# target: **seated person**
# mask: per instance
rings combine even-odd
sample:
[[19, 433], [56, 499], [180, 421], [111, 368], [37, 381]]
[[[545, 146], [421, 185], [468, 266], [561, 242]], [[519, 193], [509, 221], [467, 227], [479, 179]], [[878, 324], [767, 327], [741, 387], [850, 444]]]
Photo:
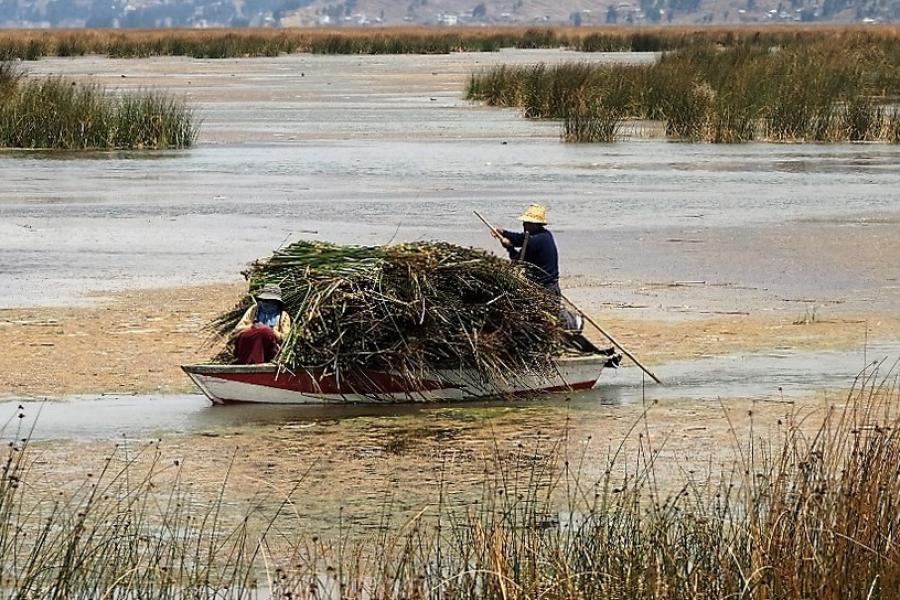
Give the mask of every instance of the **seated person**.
[[256, 295], [256, 303], [247, 310], [232, 334], [234, 356], [238, 364], [258, 364], [272, 361], [278, 352], [281, 343], [288, 336], [291, 326], [290, 316], [284, 309], [280, 286], [276, 285], [265, 285]]

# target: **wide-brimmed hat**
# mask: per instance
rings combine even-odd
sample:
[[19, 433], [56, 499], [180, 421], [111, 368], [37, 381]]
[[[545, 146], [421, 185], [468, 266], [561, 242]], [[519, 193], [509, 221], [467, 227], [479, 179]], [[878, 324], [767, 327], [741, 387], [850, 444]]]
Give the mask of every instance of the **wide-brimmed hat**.
[[263, 286], [259, 292], [255, 296], [257, 300], [263, 300], [276, 301], [283, 304], [282, 293], [280, 286], [276, 284], [268, 284]]
[[527, 223], [533, 223], [545, 225], [548, 224], [546, 217], [546, 207], [540, 204], [532, 203], [528, 207], [524, 213], [520, 216], [520, 220]]

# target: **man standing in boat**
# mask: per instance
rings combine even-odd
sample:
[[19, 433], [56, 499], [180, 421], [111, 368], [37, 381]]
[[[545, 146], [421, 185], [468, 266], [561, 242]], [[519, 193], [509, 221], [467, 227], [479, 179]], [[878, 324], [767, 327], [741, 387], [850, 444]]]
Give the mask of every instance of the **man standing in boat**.
[[271, 284], [264, 286], [255, 296], [256, 302], [248, 309], [233, 331], [233, 351], [236, 362], [240, 364], [258, 364], [272, 361], [278, 352], [281, 344], [290, 332], [291, 322], [289, 314], [285, 311], [280, 286]]
[[[531, 279], [545, 288], [551, 293], [562, 298], [559, 280], [558, 252], [553, 235], [547, 228], [546, 209], [543, 205], [532, 203], [520, 217], [523, 223], [523, 229], [521, 233], [499, 228], [494, 229], [495, 236], [507, 250], [511, 259], [525, 264], [527, 268], [526, 272]], [[580, 352], [601, 354], [611, 356], [607, 366], [617, 369], [620, 358], [613, 347], [602, 351], [583, 335], [584, 320], [581, 314], [561, 306], [559, 315], [567, 330], [566, 341], [571, 348]]]
[[555, 295], [560, 295], [559, 278], [558, 252], [552, 233], [547, 229], [546, 208], [539, 204], [530, 204], [520, 218], [523, 223], [523, 232], [515, 232], [499, 228], [495, 228], [495, 234], [509, 253], [511, 259], [520, 261], [527, 264], [529, 277]]

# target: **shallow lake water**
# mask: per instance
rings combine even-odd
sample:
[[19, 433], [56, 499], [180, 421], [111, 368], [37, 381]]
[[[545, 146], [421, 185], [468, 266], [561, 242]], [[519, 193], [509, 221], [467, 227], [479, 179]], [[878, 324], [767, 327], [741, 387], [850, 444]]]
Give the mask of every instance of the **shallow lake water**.
[[372, 243], [425, 238], [488, 246], [491, 242], [471, 213], [476, 208], [499, 224], [511, 225], [525, 203], [546, 202], [561, 249], [564, 273], [615, 284], [609, 296], [629, 301], [629, 291], [647, 281], [702, 280], [712, 285], [745, 288], [740, 304], [702, 289], [686, 302], [725, 309], [792, 298], [837, 301], [867, 310], [895, 310], [900, 304], [896, 267], [900, 246], [900, 146], [867, 144], [813, 145], [718, 145], [677, 143], [637, 136], [613, 145], [561, 144], [557, 123], [525, 121], [516, 111], [477, 106], [462, 99], [466, 75], [488, 64], [577, 61], [648, 61], [653, 55], [587, 55], [561, 51], [507, 51], [499, 53], [434, 56], [306, 56], [214, 61], [174, 57], [139, 60], [112, 60], [100, 57], [44, 60], [26, 65], [34, 75], [64, 74], [126, 90], [153, 87], [183, 95], [196, 108], [203, 125], [196, 148], [177, 152], [94, 154], [0, 152], [0, 306], [74, 303], [91, 291], [236, 279], [242, 266], [287, 240], [307, 237], [345, 242]]

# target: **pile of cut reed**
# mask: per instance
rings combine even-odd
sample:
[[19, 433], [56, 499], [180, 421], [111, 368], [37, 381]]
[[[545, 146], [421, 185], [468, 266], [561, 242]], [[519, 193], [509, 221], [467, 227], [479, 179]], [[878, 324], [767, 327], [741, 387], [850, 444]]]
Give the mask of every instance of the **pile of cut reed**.
[[497, 384], [528, 374], [548, 377], [554, 372], [553, 360], [560, 352], [563, 332], [559, 317], [559, 300], [529, 279], [521, 267], [483, 251], [438, 242], [422, 242], [374, 247], [348, 246], [300, 241], [277, 251], [272, 257], [254, 264], [249, 272], [249, 295], [236, 307], [213, 322], [213, 329], [223, 336], [228, 336], [263, 284], [280, 284], [286, 308], [294, 323], [275, 361], [286, 367], [322, 368], [341, 377], [354, 377], [374, 369], [399, 373], [415, 389], [415, 382], [434, 377], [436, 370], [453, 369], [476, 372], [480, 383]]
[[550, 66], [493, 67], [470, 77], [466, 97], [493, 105], [521, 107], [527, 117], [563, 119], [563, 138], [567, 141], [613, 141], [617, 130], [626, 119], [664, 120], [667, 134], [678, 139], [728, 143], [762, 140], [816, 142], [861, 141], [897, 142], [900, 125], [900, 57], [895, 40], [859, 35], [825, 40], [799, 39], [776, 49], [755, 41], [730, 47], [697, 44], [664, 54], [657, 63], [649, 65], [621, 65], [573, 63]]
[[197, 135], [197, 126], [193, 111], [182, 101], [160, 93], [146, 91], [116, 95], [99, 86], [82, 84], [60, 77], [37, 79], [23, 77], [23, 73], [10, 63], [0, 63], [0, 147], [14, 148], [78, 150], [101, 149], [173, 149], [191, 147]]

